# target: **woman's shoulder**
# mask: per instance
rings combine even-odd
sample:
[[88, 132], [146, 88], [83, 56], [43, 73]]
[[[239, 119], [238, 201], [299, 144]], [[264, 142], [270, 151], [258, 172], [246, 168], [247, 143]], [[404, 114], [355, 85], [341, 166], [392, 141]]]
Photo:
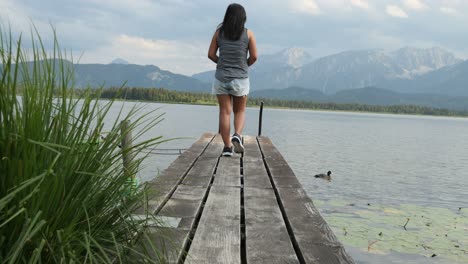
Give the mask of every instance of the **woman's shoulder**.
[[253, 36], [254, 36], [254, 34], [252, 30], [247, 28], [246, 27], [247, 34], [249, 38]]

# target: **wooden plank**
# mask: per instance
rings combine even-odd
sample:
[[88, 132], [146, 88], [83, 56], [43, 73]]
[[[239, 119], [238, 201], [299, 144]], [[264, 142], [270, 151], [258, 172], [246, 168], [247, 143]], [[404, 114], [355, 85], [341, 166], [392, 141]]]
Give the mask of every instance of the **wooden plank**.
[[244, 154], [244, 160], [249, 159], [260, 159], [262, 158], [259, 147], [258, 146], [257, 138], [252, 136], [244, 136], [243, 139], [243, 144], [245, 149]]
[[296, 178], [296, 177], [293, 171], [290, 167], [290, 166], [286, 164], [276, 163], [273, 161], [269, 159], [265, 159], [265, 161], [269, 169], [272, 176], [273, 177], [285, 177]]
[[[184, 245], [188, 239], [190, 233], [190, 229], [177, 228], [159, 227], [149, 227], [148, 230], [147, 236], [141, 238], [145, 243], [145, 247], [147, 251], [150, 255], [152, 260], [153, 260], [157, 263], [164, 263], [173, 264], [178, 263], [178, 260], [181, 254], [183, 254], [182, 250]], [[154, 249], [150, 246], [150, 242], [146, 242], [149, 239], [154, 247]], [[161, 254], [166, 258], [163, 262], [161, 259]]]
[[[287, 187], [292, 188], [302, 188], [302, 186], [295, 175], [293, 171], [276, 148], [271, 142], [268, 138], [261, 137], [260, 144], [264, 152], [265, 156], [265, 162], [269, 170], [274, 183], [277, 188], [283, 188]], [[267, 152], [269, 154], [265, 154]]]
[[201, 157], [206, 158], [217, 158], [221, 155], [224, 144], [223, 142], [220, 134], [216, 134], [214, 138], [210, 144], [201, 156]]
[[302, 186], [296, 177], [273, 177], [274, 185], [275, 183], [276, 188], [302, 188]]
[[147, 182], [148, 187], [148, 191], [147, 195], [148, 199], [148, 204], [140, 205], [135, 209], [134, 213], [139, 214], [143, 214], [147, 212], [151, 214], [159, 210], [161, 205], [165, 202], [189, 169], [193, 162], [199, 157], [202, 152], [213, 139], [214, 135], [209, 133], [204, 133], [190, 148], [183, 153], [173, 162], [157, 177], [151, 181]]
[[278, 188], [278, 192], [282, 202], [296, 240], [307, 264], [308, 263], [354, 263], [352, 259], [346, 252], [343, 247], [311, 201], [302, 188]]
[[[192, 228], [193, 221], [201, 207], [202, 200], [206, 193], [206, 188], [200, 187], [189, 186], [179, 185], [174, 193], [157, 215], [158, 216], [173, 217], [177, 218], [184, 219], [188, 218], [192, 222], [189, 221], [190, 226], [182, 226], [188, 228]], [[181, 221], [181, 223], [187, 224], [187, 221]], [[182, 227], [181, 225], [176, 227]]]
[[270, 180], [265, 167], [262, 159], [245, 159], [244, 157], [243, 164], [244, 187], [268, 188], [272, 188], [271, 185]]
[[246, 251], [248, 263], [299, 263], [290, 239], [277, 202], [273, 189], [246, 188], [244, 190], [245, 225], [246, 223]]
[[[170, 218], [176, 219], [177, 226], [156, 228], [151, 231], [155, 234], [152, 237], [168, 259], [168, 263], [177, 263], [178, 259], [180, 259], [183, 253], [183, 250], [188, 241], [189, 233], [194, 226], [195, 219], [201, 208], [203, 198], [206, 194], [207, 188], [190, 186], [179, 185], [169, 200], [165, 204], [163, 208], [158, 212], [157, 217], [162, 217], [162, 220]], [[159, 237], [155, 235], [159, 233]]]
[[154, 213], [161, 205], [166, 200], [168, 193], [169, 193], [173, 190], [174, 186], [170, 185], [162, 185], [158, 186], [154, 185], [147, 189], [147, 202], [144, 204], [139, 204], [133, 211], [134, 214], [154, 214]]
[[212, 176], [206, 176], [196, 177], [193, 176], [185, 178], [182, 184], [184, 185], [191, 186], [206, 187], [211, 184], [210, 183], [212, 178]]
[[218, 186], [235, 186], [240, 187], [240, 158], [234, 157], [221, 157], [217, 168], [216, 173], [214, 180], [213, 185]]
[[221, 137], [218, 133], [203, 154], [199, 157], [197, 161], [184, 179], [182, 184], [190, 186], [208, 186], [210, 182], [223, 147], [224, 145]]
[[352, 259], [346, 252], [342, 244], [338, 241], [330, 228], [313, 204], [302, 188], [295, 175], [285, 159], [268, 138], [264, 137], [258, 137], [260, 147], [263, 152], [264, 158], [272, 177], [274, 183], [277, 190], [287, 218], [290, 224], [294, 237], [297, 242], [300, 251], [306, 263], [355, 263]]
[[263, 154], [265, 161], [278, 165], [278, 166], [283, 165], [288, 166], [288, 162], [287, 162], [279, 151], [273, 144], [270, 139], [266, 137], [260, 136], [258, 139], [259, 145], [263, 153]]
[[206, 204], [188, 254], [186, 262], [191, 263], [240, 263], [240, 189], [235, 187], [221, 186], [212, 186]]
[[212, 157], [213, 158], [207, 158], [201, 159], [201, 158], [197, 161], [184, 179], [182, 183], [185, 185], [201, 186], [205, 186], [207, 182], [210, 180], [214, 173], [218, 159], [216, 156], [216, 158]]

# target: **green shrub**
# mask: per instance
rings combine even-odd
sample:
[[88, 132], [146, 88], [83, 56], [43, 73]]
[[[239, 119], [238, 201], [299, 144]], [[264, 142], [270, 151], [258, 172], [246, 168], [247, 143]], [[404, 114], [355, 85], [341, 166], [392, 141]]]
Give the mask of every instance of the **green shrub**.
[[[77, 93], [73, 90], [73, 64], [66, 61], [54, 35], [54, 50], [46, 50], [37, 31], [33, 31], [30, 49], [22, 47], [21, 36], [15, 43], [11, 34], [0, 29], [0, 245], [0, 263], [107, 263], [115, 261], [126, 262], [144, 262], [152, 252], [139, 253], [143, 242], [148, 249], [148, 242], [136, 237], [144, 233], [144, 223], [132, 219], [130, 209], [143, 200], [143, 190], [129, 190], [128, 174], [135, 175], [143, 158], [134, 159], [125, 174], [122, 167], [122, 155], [124, 151], [141, 158], [138, 152], [161, 142], [160, 137], [135, 144], [131, 149], [123, 150], [117, 147], [124, 136], [131, 130], [136, 131], [135, 140], [161, 120], [161, 115], [151, 119], [150, 113], [142, 114], [140, 109], [132, 108], [128, 115], [119, 114], [105, 138], [101, 138], [105, 120], [113, 101], [98, 101], [100, 93], [84, 91]], [[134, 120], [126, 131], [120, 132], [120, 120]]]

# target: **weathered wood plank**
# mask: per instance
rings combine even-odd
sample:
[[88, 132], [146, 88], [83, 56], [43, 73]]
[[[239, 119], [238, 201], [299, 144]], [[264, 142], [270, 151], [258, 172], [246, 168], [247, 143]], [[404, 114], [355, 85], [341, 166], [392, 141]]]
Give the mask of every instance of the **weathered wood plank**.
[[279, 152], [274, 146], [268, 138], [262, 137], [261, 141], [259, 138], [262, 149], [265, 155], [265, 162], [269, 170], [274, 183], [277, 188], [283, 188], [287, 187], [294, 188], [302, 188], [302, 186], [295, 175], [293, 171]]
[[142, 214], [146, 213], [146, 210], [151, 214], [157, 211], [163, 203], [167, 200], [170, 193], [173, 192], [177, 185], [188, 171], [190, 167], [212, 140], [215, 135], [208, 133], [204, 133], [192, 146], [178, 157], [175, 161], [171, 163], [167, 169], [163, 171], [160, 175], [151, 181], [147, 182], [148, 188], [147, 199], [148, 197], [148, 204], [138, 206], [133, 213]]
[[274, 161], [277, 165], [282, 164], [286, 165], [288, 164], [277, 148], [275, 147], [269, 138], [261, 136], [257, 137], [257, 138], [265, 159], [265, 160], [269, 160], [267, 159]]
[[[154, 249], [149, 246], [150, 244], [149, 242], [145, 243], [147, 252], [150, 254], [151, 258], [156, 263], [164, 263], [173, 264], [178, 263], [178, 260], [181, 254], [183, 254], [182, 249], [184, 245], [188, 239], [190, 233], [190, 229], [179, 228], [157, 227], [149, 227], [146, 236], [142, 238], [143, 241], [150, 240], [154, 247]], [[165, 257], [164, 261], [161, 257]]]
[[204, 152], [201, 157], [206, 158], [216, 158], [220, 156], [224, 145], [222, 138], [220, 134], [216, 134], [214, 138], [210, 144]]
[[[204, 144], [195, 144], [185, 152], [156, 179], [148, 183], [150, 190], [150, 198], [148, 209], [164, 219], [169, 219], [170, 225], [166, 227], [151, 227], [150, 238], [169, 256], [168, 263], [176, 263], [185, 253], [180, 250], [188, 246], [190, 235], [195, 232], [185, 263], [241, 263], [241, 235], [240, 220], [241, 216], [240, 193], [241, 159], [237, 157], [220, 157], [223, 145], [220, 135], [215, 136], [207, 134], [196, 142]], [[264, 137], [259, 138], [244, 136], [245, 152], [243, 158], [245, 227], [246, 236], [245, 241], [247, 263], [298, 263], [301, 257], [307, 263], [353, 263], [353, 262], [302, 188], [294, 173], [284, 158], [268, 138]], [[291, 240], [291, 234], [301, 256], [296, 256]], [[290, 234], [286, 228], [281, 210], [285, 213]], [[210, 187], [208, 198], [203, 208], [202, 202], [207, 192]], [[275, 191], [279, 196], [283, 209], [279, 207]], [[272, 187], [265, 164], [270, 172], [273, 185]], [[195, 230], [195, 222], [199, 216], [199, 221]], [[213, 179], [213, 186], [209, 187], [209, 183]], [[219, 165], [214, 174], [219, 157]], [[263, 161], [261, 150], [265, 157]]]
[[214, 180], [213, 185], [218, 186], [233, 186], [240, 187], [240, 158], [234, 157], [221, 157], [217, 168], [216, 173]]
[[246, 251], [248, 263], [263, 263], [267, 264], [274, 263], [299, 263], [290, 239], [277, 202], [273, 189], [246, 188], [244, 190], [245, 225], [246, 223]]
[[221, 186], [212, 186], [206, 204], [188, 254], [187, 259], [188, 263], [240, 263], [240, 189], [235, 187]]
[[192, 186], [208, 186], [210, 182], [216, 166], [219, 157], [222, 151], [224, 145], [221, 137], [218, 133], [203, 154], [199, 157], [197, 161], [184, 179], [182, 184]]
[[354, 263], [351, 257], [347, 254], [342, 245], [337, 239], [310, 199], [302, 188], [295, 175], [284, 158], [268, 138], [264, 137], [258, 137], [259, 144], [263, 152], [264, 158], [272, 177], [274, 183], [277, 190], [287, 218], [290, 224], [295, 239], [306, 263]]
[[311, 201], [302, 188], [278, 188], [278, 192], [289, 220], [293, 232], [299, 247], [307, 263], [354, 263], [350, 256], [346, 253], [343, 247]]
[[[174, 193], [171, 197], [159, 212], [156, 216], [174, 217], [182, 219], [188, 218], [192, 221], [196, 216], [201, 207], [202, 200], [206, 193], [206, 188], [200, 187], [179, 185]], [[192, 228], [193, 221], [189, 226], [182, 226], [188, 228]], [[180, 222], [186, 224], [186, 223], [187, 222]]]
[[268, 188], [272, 188], [271, 185], [270, 180], [265, 167], [262, 159], [248, 159], [244, 158], [243, 163], [243, 167], [244, 185], [245, 187]]
[[200, 157], [197, 161], [184, 179], [182, 184], [186, 185], [199, 186], [206, 186], [209, 182], [214, 173], [215, 168], [217, 163], [218, 157], [206, 158], [202, 158]]
[[[272, 177], [273, 180], [276, 187], [279, 188], [302, 188], [302, 186], [296, 177]], [[273, 173], [272, 175], [274, 175]]]
[[[212, 177], [213, 176], [204, 176], [198, 177], [190, 176], [192, 177], [185, 178], [182, 184], [184, 185], [191, 186], [206, 187], [210, 184]], [[215, 166], [216, 164], [212, 165]]]
[[159, 186], [152, 184], [154, 185], [150, 185], [147, 189], [147, 201], [144, 205], [143, 203], [138, 205], [133, 211], [134, 214], [154, 214], [154, 213], [161, 205], [166, 200], [168, 193], [169, 193], [173, 190], [174, 186], [170, 185], [159, 185]]
[[169, 200], [165, 204], [162, 209], [158, 212], [157, 217], [163, 217], [162, 220], [170, 218], [177, 220], [177, 226], [173, 226], [170, 228], [162, 228], [151, 230], [162, 236], [160, 237], [153, 236], [158, 245], [164, 250], [164, 253], [168, 259], [169, 263], [177, 263], [178, 259], [180, 259], [189, 237], [188, 235], [190, 231], [194, 226], [195, 219], [201, 208], [203, 198], [206, 194], [207, 188], [190, 186], [179, 185]]
[[250, 136], [244, 136], [243, 139], [243, 144], [245, 149], [244, 154], [244, 159], [260, 159], [262, 158], [256, 137]]

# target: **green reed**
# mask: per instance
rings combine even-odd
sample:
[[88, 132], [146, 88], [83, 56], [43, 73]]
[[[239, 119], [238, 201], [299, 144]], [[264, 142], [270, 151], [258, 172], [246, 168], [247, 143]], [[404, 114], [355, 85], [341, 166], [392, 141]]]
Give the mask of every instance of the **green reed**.
[[[6, 32], [0, 27], [0, 248], [0, 263], [72, 263], [151, 262], [149, 255], [156, 256], [157, 262], [164, 262], [163, 256], [151, 244], [145, 232], [144, 220], [135, 220], [131, 216], [131, 209], [143, 203], [145, 190], [131, 190], [131, 183], [122, 167], [122, 150], [118, 146], [125, 135], [133, 129], [135, 143], [132, 148], [124, 150], [137, 157], [132, 162], [127, 173], [135, 175], [145, 155], [138, 155], [142, 150], [162, 142], [161, 137], [140, 141], [142, 135], [161, 121], [162, 117], [153, 113], [141, 113], [141, 109], [133, 108], [125, 115], [121, 112], [110, 130], [103, 131], [104, 121], [114, 101], [98, 101], [99, 93], [83, 90], [78, 93], [73, 89], [73, 64], [66, 60], [66, 53], [61, 50], [54, 34], [54, 47], [47, 51], [36, 29], [32, 31], [30, 45], [25, 48], [20, 37], [14, 40], [11, 32]], [[120, 120], [133, 120], [127, 131], [120, 132]], [[105, 131], [105, 138], [101, 137]]]

